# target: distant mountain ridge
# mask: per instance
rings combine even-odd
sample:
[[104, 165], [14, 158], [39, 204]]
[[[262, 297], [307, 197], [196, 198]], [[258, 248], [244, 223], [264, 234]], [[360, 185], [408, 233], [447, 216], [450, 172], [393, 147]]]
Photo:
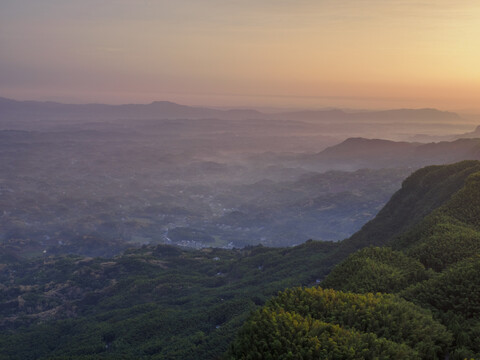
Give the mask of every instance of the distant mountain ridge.
[[280, 118], [286, 119], [291, 118], [295, 118], [303, 120], [326, 120], [333, 119], [337, 120], [362, 122], [365, 121], [374, 122], [378, 121], [401, 122], [406, 120], [411, 121], [425, 121], [429, 120], [442, 121], [452, 121], [462, 119], [461, 116], [455, 113], [446, 111], [441, 111], [436, 109], [424, 108], [419, 109], [398, 109], [375, 111], [347, 112], [339, 109], [328, 110], [308, 111], [310, 110], [303, 111], [282, 113], [276, 115]]
[[60, 119], [64, 118], [75, 119], [201, 119], [212, 118], [230, 120], [255, 119], [266, 119], [316, 121], [337, 121], [344, 122], [353, 121], [358, 122], [367, 121], [374, 122], [379, 121], [392, 122], [413, 121], [436, 122], [448, 122], [462, 119], [458, 114], [434, 109], [400, 109], [381, 111], [348, 112], [338, 109], [310, 110], [269, 114], [252, 109], [241, 109], [221, 110], [205, 107], [186, 106], [167, 101], [155, 101], [149, 104], [126, 104], [118, 105], [96, 104], [68, 104], [56, 102], [20, 101], [0, 97], [0, 117], [7, 119], [25, 118], [40, 119], [46, 118], [53, 119]]
[[379, 139], [353, 138], [349, 138], [339, 144], [329, 147], [317, 154], [304, 156], [302, 160], [317, 164], [321, 164], [327, 167], [340, 170], [350, 170], [362, 168], [408, 167], [415, 168], [434, 164], [439, 165], [452, 163], [464, 160], [480, 160], [480, 138], [464, 138], [453, 141], [445, 141], [425, 144], [414, 142], [401, 142]]

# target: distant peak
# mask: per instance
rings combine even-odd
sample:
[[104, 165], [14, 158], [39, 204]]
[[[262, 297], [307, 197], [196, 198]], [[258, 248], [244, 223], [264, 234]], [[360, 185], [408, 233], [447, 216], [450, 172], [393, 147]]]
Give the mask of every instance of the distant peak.
[[395, 143], [395, 141], [383, 139], [372, 139], [361, 137], [351, 137], [349, 138], [345, 139], [343, 143], [347, 144], [366, 143]]
[[165, 104], [172, 105], [179, 105], [179, 104], [169, 101], [154, 101], [149, 104], [150, 105], [161, 105]]

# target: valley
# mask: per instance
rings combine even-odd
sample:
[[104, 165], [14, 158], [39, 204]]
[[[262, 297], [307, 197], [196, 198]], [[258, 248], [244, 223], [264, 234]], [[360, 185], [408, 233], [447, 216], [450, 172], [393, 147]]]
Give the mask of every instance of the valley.
[[[225, 119], [205, 119], [191, 115], [198, 110], [167, 104], [173, 111], [188, 112], [194, 119], [113, 119], [110, 107], [94, 121], [87, 120], [84, 106], [67, 119], [47, 112], [48, 120], [15, 122], [14, 112], [2, 119], [0, 133], [0, 289], [0, 359], [186, 359], [245, 358], [250, 352], [289, 353], [288, 347], [262, 348], [262, 332], [254, 329], [252, 321], [270, 323], [273, 316], [289, 332], [298, 325], [316, 328], [312, 340], [327, 335], [373, 357], [400, 354], [405, 358], [433, 358], [449, 353], [456, 360], [479, 355], [474, 339], [477, 329], [475, 303], [467, 302], [448, 316], [441, 309], [451, 306], [450, 302], [439, 304], [425, 292], [459, 271], [471, 272], [478, 243], [476, 224], [477, 203], [457, 198], [475, 192], [475, 176], [480, 170], [480, 141], [459, 128], [457, 135], [440, 134], [449, 141], [426, 143], [408, 141], [419, 129], [413, 127], [408, 134], [389, 140], [358, 137], [387, 115], [395, 121], [378, 129], [405, 131], [405, 124], [398, 125], [402, 111], [371, 115], [370, 126], [351, 123], [367, 116], [339, 113], [345, 124], [328, 132], [322, 114], [299, 114], [296, 120], [237, 120], [231, 111]], [[312, 307], [312, 297], [344, 297], [356, 307], [372, 302], [381, 304], [400, 326], [391, 331], [401, 334], [407, 321], [392, 309], [399, 307], [408, 315], [430, 325], [428, 331], [437, 334], [420, 347], [400, 337], [384, 337], [380, 330], [345, 326], [342, 314], [334, 321], [315, 315], [314, 323], [305, 322], [310, 313], [287, 306], [289, 296], [300, 299], [304, 310]], [[428, 111], [434, 127], [454, 115]], [[344, 347], [324, 341], [322, 351], [336, 351], [348, 357]], [[312, 353], [308, 333], [294, 351]], [[388, 294], [372, 298], [367, 293], [379, 291]], [[461, 334], [452, 321], [467, 329]], [[368, 310], [376, 317], [377, 306]], [[271, 309], [283, 308], [281, 316]], [[471, 204], [468, 212], [462, 201]], [[393, 325], [386, 321], [382, 330]]]
[[[387, 337], [387, 342], [376, 329], [379, 343], [369, 343], [369, 336], [361, 326], [353, 335], [342, 332], [343, 320], [334, 321], [339, 344], [359, 336], [363, 339], [354, 346], [366, 346], [373, 353], [403, 354], [409, 358], [435, 358], [429, 350], [435, 348], [436, 354], [455, 353], [453, 358], [476, 357], [479, 350], [475, 342], [478, 297], [470, 297], [470, 292], [478, 290], [474, 282], [455, 295], [453, 299], [471, 299], [459, 307], [446, 298], [440, 305], [428, 293], [445, 278], [455, 279], [455, 272], [471, 272], [479, 246], [475, 214], [479, 208], [475, 200], [464, 211], [456, 212], [464, 197], [477, 198], [480, 163], [476, 161], [466, 161], [452, 165], [427, 167], [416, 172], [404, 181], [403, 185], [376, 217], [350, 238], [340, 242], [308, 241], [304, 244], [288, 248], [247, 247], [233, 250], [206, 248], [199, 250], [188, 250], [166, 245], [142, 246], [110, 259], [66, 255], [24, 260], [3, 255], [0, 273], [2, 296], [0, 307], [2, 335], [0, 346], [4, 359], [68, 359], [117, 358], [120, 354], [127, 359], [206, 359], [228, 357], [241, 358], [252, 351], [263, 351], [257, 345], [248, 342], [250, 312], [266, 303], [268, 308], [262, 313], [268, 322], [269, 309], [279, 299], [267, 300], [285, 288], [305, 286], [319, 292], [323, 286], [360, 293], [372, 291], [396, 292], [411, 302], [400, 301], [386, 295], [379, 299], [389, 309], [405, 309], [395, 331], [402, 333], [406, 315], [423, 319], [432, 327], [431, 345], [397, 348], [395, 337]], [[441, 245], [445, 250], [432, 258], [442, 261], [441, 254], [449, 256], [454, 248], [465, 249], [438, 269], [424, 255]], [[460, 322], [465, 330], [461, 342], [451, 340], [460, 334], [452, 321]], [[365, 302], [367, 298], [346, 293], [349, 301]], [[284, 311], [299, 314], [298, 322], [308, 313], [296, 311], [295, 306]], [[426, 326], [422, 319], [415, 323], [407, 322], [412, 329]], [[389, 248], [367, 248], [372, 244], [395, 247], [395, 252]], [[422, 307], [434, 309], [432, 318]], [[454, 313], [443, 312], [451, 305]], [[302, 342], [305, 351], [309, 351], [308, 343]], [[436, 237], [446, 231], [449, 237]], [[444, 291], [453, 291], [447, 283]], [[237, 330], [244, 324], [236, 341]], [[292, 329], [287, 321], [284, 330]], [[283, 354], [290, 349], [279, 347]], [[262, 333], [254, 338], [261, 342]], [[277, 350], [264, 348], [270, 354]], [[389, 321], [382, 328], [393, 326]], [[322, 329], [330, 329], [325, 322]]]
[[[432, 110], [347, 113], [342, 111], [324, 111], [269, 114], [244, 110], [225, 111], [190, 107], [160, 101], [147, 105], [73, 105], [53, 103], [24, 102], [2, 99], [0, 103], [0, 167], [0, 247], [13, 256], [27, 256], [47, 254], [75, 254], [87, 256], [113, 256], [132, 246], [170, 244], [199, 249], [207, 247], [240, 248], [248, 245], [289, 246], [304, 243], [307, 239], [338, 241], [349, 237], [377, 213], [410, 173], [425, 165], [450, 163], [466, 159], [480, 159], [480, 147], [477, 138], [468, 138], [469, 121], [456, 114]], [[443, 122], [445, 132], [455, 131], [449, 122], [453, 119], [458, 120], [456, 140], [425, 144], [405, 141], [419, 131], [430, 129], [438, 133]], [[394, 133], [401, 141], [355, 138], [350, 136], [369, 134], [375, 127], [382, 136]], [[419, 126], [412, 125], [417, 118], [423, 120]]]

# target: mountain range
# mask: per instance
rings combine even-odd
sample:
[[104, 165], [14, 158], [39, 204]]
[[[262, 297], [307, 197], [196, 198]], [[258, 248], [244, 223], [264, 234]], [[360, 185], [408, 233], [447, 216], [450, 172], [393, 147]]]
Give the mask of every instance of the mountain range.
[[327, 148], [317, 154], [299, 155], [295, 158], [296, 161], [309, 163], [316, 167], [343, 170], [350, 170], [362, 168], [372, 168], [407, 167], [416, 168], [433, 164], [446, 164], [464, 160], [480, 160], [480, 139], [473, 137], [469, 138], [463, 138], [452, 141], [433, 142], [427, 144], [415, 142], [401, 142], [379, 139], [349, 138], [339, 144]]
[[406, 122], [410, 123], [421, 122], [453, 122], [463, 120], [458, 114], [434, 109], [404, 109], [381, 111], [370, 111], [348, 112], [337, 109], [313, 110], [273, 113], [265, 113], [250, 109], [240, 109], [222, 110], [204, 107], [194, 107], [182, 105], [167, 101], [156, 101], [149, 104], [131, 104], [117, 105], [95, 104], [65, 104], [56, 102], [20, 101], [4, 98], [0, 98], [0, 117], [7, 120], [24, 119], [80, 119], [84, 120], [93, 119], [97, 120], [116, 119], [220, 119], [231, 120], [254, 119], [266, 119], [341, 122]]

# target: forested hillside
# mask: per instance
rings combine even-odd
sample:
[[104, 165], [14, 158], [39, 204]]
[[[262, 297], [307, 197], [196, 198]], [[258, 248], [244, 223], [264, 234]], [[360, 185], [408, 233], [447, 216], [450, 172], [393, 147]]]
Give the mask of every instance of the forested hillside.
[[[376, 218], [342, 245], [361, 247], [370, 239], [370, 243], [387, 247], [368, 247], [358, 251], [336, 266], [317, 288], [298, 289], [284, 292], [272, 300], [248, 320], [230, 351], [232, 358], [269, 358], [270, 354], [303, 353], [304, 359], [325, 358], [339, 359], [378, 358], [453, 359], [480, 358], [480, 173], [476, 162], [463, 162], [456, 165], [425, 168], [412, 175]], [[269, 335], [259, 330], [268, 323]], [[284, 355], [271, 358], [290, 358]], [[305, 334], [298, 341], [298, 333]]]
[[268, 248], [260, 246], [234, 250], [219, 249], [183, 250], [170, 246], [145, 247], [127, 252], [123, 255], [110, 259], [63, 256], [4, 264], [0, 267], [0, 350], [0, 359], [166, 359], [216, 359], [223, 354], [250, 312], [283, 289], [300, 285], [314, 285], [337, 261], [334, 256], [336, 243], [311, 241], [293, 248]]

